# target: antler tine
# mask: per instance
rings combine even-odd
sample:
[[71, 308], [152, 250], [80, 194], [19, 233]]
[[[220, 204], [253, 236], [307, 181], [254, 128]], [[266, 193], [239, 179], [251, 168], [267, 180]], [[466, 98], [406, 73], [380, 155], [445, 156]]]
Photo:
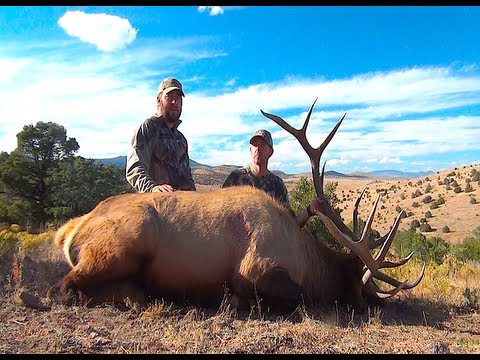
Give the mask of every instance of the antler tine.
[[321, 190], [322, 188], [322, 194], [323, 192], [324, 176], [326, 164], [326, 161], [325, 161], [322, 167], [322, 169], [319, 177], [318, 186]]
[[401, 282], [386, 274], [379, 272], [378, 272], [373, 276], [377, 279], [389, 284], [393, 286], [397, 286], [397, 287], [402, 284], [403, 284], [403, 289], [410, 289], [418, 285], [422, 279], [424, 275], [426, 267], [426, 263], [424, 263], [420, 274], [417, 279], [413, 282]]
[[[374, 261], [378, 268], [374, 269], [369, 266], [367, 270], [363, 276], [363, 283], [365, 284], [375, 271], [377, 269], [382, 268], [382, 263], [394, 238], [394, 236], [397, 230], [402, 216], [402, 211], [395, 220], [394, 224], [390, 230], [388, 234], [387, 238], [378, 254], [376, 256]], [[380, 193], [377, 198], [376, 205], [380, 197]], [[366, 224], [365, 229], [368, 228]]]
[[337, 241], [355, 253], [361, 259], [368, 269], [372, 269], [374, 273], [378, 271], [378, 263], [375, 262], [372, 256], [369, 251], [368, 245], [364, 242], [357, 242], [352, 240], [351, 236], [341, 231], [334, 221], [335, 218], [323, 213], [323, 208], [321, 212], [314, 210], [321, 219], [327, 228]]
[[369, 244], [369, 248], [372, 249], [374, 249], [378, 247], [379, 246], [384, 244], [388, 236], [388, 232], [386, 235], [382, 236], [381, 237], [371, 241]]
[[[309, 155], [311, 161], [312, 167], [312, 171], [313, 179], [316, 191], [318, 196], [323, 193], [323, 170], [322, 173], [322, 178], [321, 182], [318, 172], [318, 165], [322, 154], [325, 149], [330, 142], [333, 137], [343, 121], [347, 113], [344, 113], [342, 117], [339, 119], [334, 127], [330, 132], [323, 142], [319, 147], [315, 149], [315, 155], [318, 155], [318, 160]], [[325, 161], [324, 168], [326, 164]]]
[[370, 214], [366, 221], [360, 241], [361, 242], [367, 243], [367, 248], [369, 248], [368, 243], [368, 233], [371, 227], [376, 210], [377, 207], [381, 197], [379, 193], [375, 202], [373, 206]]
[[397, 267], [403, 265], [409, 261], [412, 257], [414, 253], [413, 251], [403, 259], [396, 261], [383, 261], [381, 265], [381, 268], [390, 268]]
[[313, 108], [318, 98], [316, 98], [311, 105], [307, 114], [307, 116], [301, 129], [296, 129], [287, 123], [280, 117], [260, 110], [263, 115], [271, 119], [285, 130], [292, 134], [300, 143], [302, 147], [306, 152], [309, 157], [311, 163], [314, 185], [318, 196], [323, 195], [323, 182], [320, 178], [320, 172], [319, 165], [321, 156], [324, 150], [331, 140], [345, 117], [346, 112], [334, 127], [321, 145], [317, 148], [313, 148], [308, 141], [306, 137], [306, 131]]
[[368, 292], [378, 297], [378, 298], [385, 299], [391, 297], [395, 295], [400, 291], [405, 288], [406, 283], [401, 283], [396, 287], [388, 291], [380, 289], [377, 284], [376, 284], [371, 280], [370, 280], [365, 288]]
[[[404, 259], [396, 261], [383, 261], [381, 264], [380, 268], [392, 268], [397, 267], [403, 265], [409, 261], [411, 259], [414, 252], [412, 250]], [[362, 274], [362, 280], [365, 284], [372, 279], [371, 278], [371, 273], [368, 268], [364, 266]], [[367, 274], [368, 271], [368, 276]]]
[[311, 163], [313, 182], [318, 197], [322, 200], [322, 212], [332, 219], [338, 230], [352, 238], [356, 238], [351, 231], [343, 222], [333, 210], [324, 195], [323, 189], [324, 173], [326, 162], [325, 162], [320, 175], [319, 163], [322, 153], [333, 137], [344, 119], [346, 115], [346, 113], [341, 117], [329, 134], [320, 146], [314, 149], [309, 143], [306, 137], [306, 130], [312, 111], [317, 100], [316, 98], [310, 107], [304, 124], [301, 129], [295, 129], [287, 123], [279, 116], [267, 113], [262, 110], [260, 110], [262, 114], [272, 120], [295, 137], [299, 142], [309, 157]]
[[352, 227], [353, 229], [353, 233], [357, 236], [359, 235], [358, 222], [358, 208], [361, 200], [367, 188], [366, 186], [365, 186], [356, 201], [355, 204], [353, 212], [353, 218], [352, 222], [353, 226]]

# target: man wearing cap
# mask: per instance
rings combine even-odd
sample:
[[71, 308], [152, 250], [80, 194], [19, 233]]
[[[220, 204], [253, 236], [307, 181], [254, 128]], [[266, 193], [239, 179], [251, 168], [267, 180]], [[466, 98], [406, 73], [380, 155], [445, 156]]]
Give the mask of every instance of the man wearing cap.
[[177, 190], [196, 190], [192, 176], [189, 161], [187, 138], [177, 129], [181, 122], [182, 103], [184, 95], [182, 84], [177, 79], [170, 77], [163, 80], [158, 88], [157, 101], [157, 110], [155, 114], [144, 121], [135, 131], [131, 141], [131, 145], [128, 151], [126, 169], [126, 179], [137, 192], [171, 192]]
[[[250, 185], [263, 190], [284, 205], [296, 219], [300, 227], [303, 227], [311, 216], [313, 216], [313, 211], [310, 210], [311, 206], [307, 207], [305, 211], [296, 216], [293, 211], [289, 200], [287, 188], [281, 178], [268, 170], [268, 161], [274, 152], [273, 147], [273, 142], [271, 134], [266, 130], [260, 129], [253, 134], [250, 140], [250, 149], [251, 161], [249, 165], [240, 169], [232, 171], [227, 178], [221, 188], [232, 186]], [[311, 207], [317, 208], [316, 203]]]

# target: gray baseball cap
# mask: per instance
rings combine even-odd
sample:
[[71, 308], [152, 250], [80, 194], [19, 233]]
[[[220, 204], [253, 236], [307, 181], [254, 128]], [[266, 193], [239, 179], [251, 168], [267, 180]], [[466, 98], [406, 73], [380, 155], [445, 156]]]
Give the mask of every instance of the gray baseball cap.
[[182, 85], [177, 79], [170, 77], [168, 77], [161, 82], [158, 89], [158, 93], [159, 95], [162, 91], [163, 92], [167, 93], [173, 90], [180, 90], [182, 96], [185, 96]]
[[258, 137], [260, 137], [266, 141], [269, 146], [273, 149], [273, 141], [270, 132], [264, 129], [260, 129], [256, 131], [255, 131], [250, 140], [250, 145], [252, 142], [253, 138]]

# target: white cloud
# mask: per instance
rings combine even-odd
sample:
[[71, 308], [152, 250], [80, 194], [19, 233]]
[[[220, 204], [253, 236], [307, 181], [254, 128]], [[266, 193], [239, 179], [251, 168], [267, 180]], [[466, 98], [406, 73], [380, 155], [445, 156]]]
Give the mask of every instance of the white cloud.
[[[211, 165], [230, 164], [243, 165], [248, 162], [248, 138], [256, 128], [265, 128], [272, 132], [275, 144], [275, 151], [270, 164], [286, 172], [304, 172], [310, 169], [308, 158], [296, 139], [272, 121], [261, 115], [260, 109], [281, 116], [294, 127], [300, 127], [314, 98], [318, 97], [307, 132], [309, 143], [318, 147], [343, 113], [347, 112], [346, 118], [322, 156], [322, 163], [327, 159], [327, 169], [345, 172], [375, 170], [389, 164], [394, 168], [426, 164], [434, 164], [435, 158], [443, 154], [475, 151], [479, 152], [480, 115], [475, 110], [480, 104], [480, 78], [474, 67], [458, 70], [448, 67], [420, 67], [364, 74], [348, 78], [332, 80], [291, 78], [273, 83], [258, 83], [236, 88], [236, 82], [224, 82], [218, 88], [209, 74], [191, 72], [191, 78], [181, 79], [187, 92], [183, 109], [181, 130], [188, 139], [192, 160]], [[43, 42], [40, 47], [31, 47], [27, 44], [0, 44], [0, 151], [12, 151], [16, 145], [16, 135], [25, 125], [43, 121], [54, 121], [66, 127], [68, 136], [75, 137], [80, 145], [79, 156], [100, 158], [125, 155], [134, 128], [155, 110], [155, 90], [161, 77], [169, 76], [172, 68], [192, 67], [198, 59], [208, 59], [228, 55], [223, 50], [211, 45], [209, 37], [190, 38], [147, 42], [143, 38], [135, 48], [119, 53], [101, 53], [82, 50], [80, 58], [77, 45], [61, 43], [62, 51], [56, 51], [58, 43]], [[213, 81], [209, 90], [198, 84]], [[21, 110], [27, 100], [28, 111]]]
[[3, 71], [0, 71], [0, 83], [3, 82], [8, 82], [15, 78], [22, 70], [24, 68], [28, 65], [28, 61], [24, 60], [19, 61], [15, 60], [4, 59], [0, 59], [0, 67]]
[[198, 9], [199, 12], [203, 12], [208, 11], [210, 16], [215, 16], [220, 15], [224, 13], [224, 9], [220, 6], [199, 6]]
[[95, 45], [99, 50], [109, 52], [115, 51], [123, 49], [136, 39], [137, 30], [133, 28], [128, 20], [115, 16], [104, 14], [87, 14], [81, 11], [68, 11], [58, 20], [58, 24], [71, 36], [76, 37], [85, 42]]

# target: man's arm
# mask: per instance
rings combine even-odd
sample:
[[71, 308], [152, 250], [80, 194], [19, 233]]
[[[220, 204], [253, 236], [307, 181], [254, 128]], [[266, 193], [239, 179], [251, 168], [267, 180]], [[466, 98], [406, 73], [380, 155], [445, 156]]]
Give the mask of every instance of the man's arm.
[[224, 188], [238, 185], [238, 175], [236, 170], [235, 170], [230, 173], [221, 187]]
[[147, 130], [143, 123], [136, 131], [131, 141], [131, 145], [128, 151], [126, 169], [126, 179], [135, 190], [140, 193], [147, 192], [152, 192], [156, 184], [152, 178], [148, 173], [147, 168], [149, 167], [151, 158], [150, 149], [147, 143], [146, 130]]
[[189, 182], [189, 186], [191, 190], [196, 191], [196, 187], [193, 179], [192, 172], [190, 165], [190, 161], [188, 151], [188, 143], [185, 138], [186, 144], [187, 142], [186, 151], [186, 160], [187, 170], [190, 176]]

